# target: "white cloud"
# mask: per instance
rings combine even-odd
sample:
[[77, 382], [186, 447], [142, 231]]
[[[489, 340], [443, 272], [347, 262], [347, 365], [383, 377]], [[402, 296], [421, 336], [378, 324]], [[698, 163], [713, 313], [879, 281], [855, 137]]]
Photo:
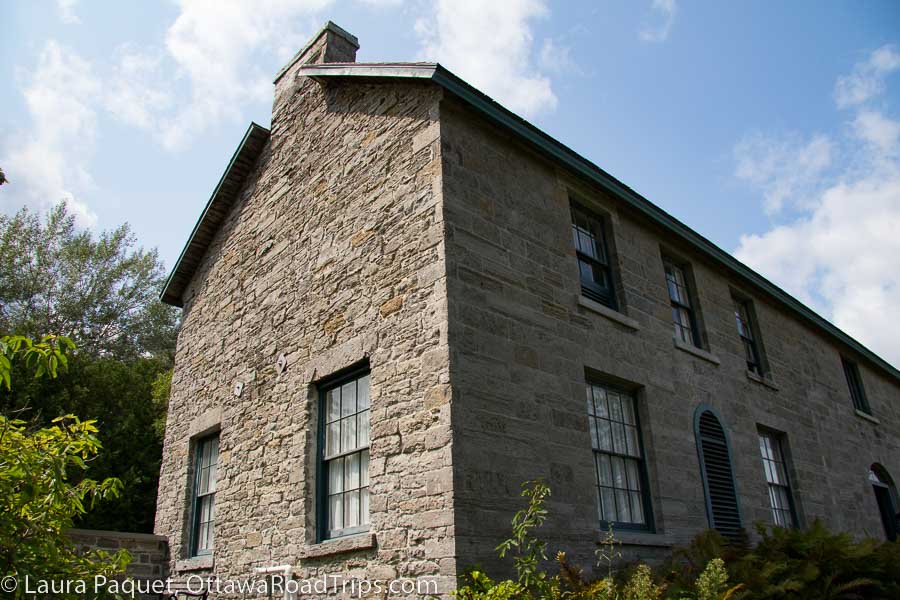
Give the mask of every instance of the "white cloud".
[[780, 136], [771, 136], [755, 133], [746, 136], [734, 148], [736, 176], [761, 188], [765, 199], [764, 209], [769, 215], [776, 214], [784, 208], [786, 202], [799, 207], [803, 207], [805, 198], [831, 164], [832, 142], [824, 135], [813, 136], [807, 143], [796, 135]]
[[79, 0], [57, 0], [57, 6], [60, 18], [65, 24], [80, 24], [81, 22], [80, 18], [76, 15], [74, 10]]
[[900, 123], [885, 116], [880, 112], [873, 110], [861, 110], [852, 124], [856, 135], [859, 139], [872, 145], [883, 154], [889, 156], [894, 155], [898, 147], [898, 139], [900, 139]]
[[97, 219], [84, 200], [84, 194], [93, 188], [93, 182], [87, 168], [97, 137], [97, 117], [95, 109], [101, 88], [90, 64], [73, 52], [51, 40], [41, 52], [37, 65], [24, 85], [23, 93], [31, 120], [30, 126], [8, 137], [2, 163], [10, 184], [3, 186], [5, 213], [24, 204], [40, 211], [62, 200], [66, 202], [81, 226], [93, 226]]
[[[872, 109], [859, 108], [845, 133], [831, 141], [850, 160], [831, 163], [831, 169], [826, 169], [822, 153], [810, 149], [816, 141], [792, 147], [757, 145], [758, 155], [746, 164], [777, 165], [770, 169], [771, 177], [749, 177], [740, 175], [742, 161], [738, 159], [738, 175], [759, 186], [768, 200], [771, 190], [806, 190], [807, 200], [797, 206], [801, 212], [763, 233], [743, 236], [734, 256], [762, 273], [829, 318], [840, 327], [895, 365], [900, 365], [900, 271], [896, 267], [900, 253], [900, 146], [900, 121]], [[849, 78], [840, 78], [835, 101], [841, 107], [858, 105], [875, 97], [883, 87], [883, 74], [879, 85], [842, 85]], [[897, 68], [895, 53], [886, 46], [878, 50], [864, 63], [885, 73]], [[792, 201], [789, 192], [781, 197], [781, 202]], [[857, 66], [851, 78], [866, 69]], [[818, 185], [812, 180], [819, 176]]]
[[122, 122], [145, 130], [154, 131], [161, 127], [159, 119], [173, 104], [173, 98], [165, 81], [161, 65], [162, 57], [158, 55], [154, 56], [129, 46], [123, 46], [117, 51], [118, 56], [107, 84], [104, 101], [105, 108]]
[[[236, 118], [245, 103], [269, 99], [272, 92], [271, 82], [273, 74], [253, 66], [253, 60], [260, 52], [274, 52], [285, 59], [300, 48], [303, 39], [298, 32], [299, 21], [310, 18], [331, 4], [333, 0], [263, 0], [255, 2], [211, 0], [181, 0], [181, 12], [166, 34], [166, 49], [181, 75], [187, 78], [191, 87], [190, 100], [163, 126], [162, 142], [168, 149], [177, 149], [186, 145], [190, 138], [223, 119]], [[281, 43], [287, 39], [293, 42], [288, 50]]]
[[576, 71], [578, 70], [574, 61], [571, 57], [571, 52], [569, 46], [561, 45], [552, 38], [546, 38], [543, 43], [539, 56], [539, 64], [542, 69], [549, 72], [564, 73]]
[[485, 2], [481, 0], [435, 0], [433, 13], [416, 21], [416, 30], [422, 43], [421, 58], [428, 60], [437, 60], [478, 88], [513, 110], [529, 117], [555, 109], [557, 98], [547, 77], [538, 72], [533, 61], [534, 46], [532, 22], [549, 14], [543, 0], [510, 0], [506, 2]]
[[657, 25], [650, 27], [644, 27], [639, 33], [639, 37], [642, 41], [652, 43], [658, 43], [665, 42], [668, 38], [672, 27], [674, 23], [677, 11], [677, 5], [676, 0], [652, 0], [651, 8], [659, 22]]
[[884, 80], [887, 75], [900, 68], [900, 55], [894, 46], [889, 44], [881, 47], [870, 54], [868, 59], [857, 64], [851, 74], [839, 77], [835, 86], [834, 97], [838, 107], [845, 108], [864, 103], [884, 91]]

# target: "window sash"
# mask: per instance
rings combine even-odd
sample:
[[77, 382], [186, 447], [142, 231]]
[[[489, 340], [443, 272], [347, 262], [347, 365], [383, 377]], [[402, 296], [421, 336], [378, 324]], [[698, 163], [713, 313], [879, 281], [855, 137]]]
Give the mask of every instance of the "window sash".
[[598, 517], [601, 524], [612, 524], [618, 528], [650, 529], [652, 524], [642, 443], [635, 402], [631, 395], [593, 383], [587, 383], [588, 421], [591, 437], [595, 471]]
[[579, 207], [572, 205], [572, 222], [573, 239], [579, 270], [579, 275], [583, 294], [589, 298], [612, 308], [616, 307], [614, 286], [611, 267], [608, 255], [605, 226], [602, 221]]
[[759, 431], [759, 438], [760, 451], [768, 488], [769, 501], [774, 523], [781, 527], [791, 528], [796, 526], [796, 519], [791, 488], [781, 438], [775, 434]]
[[744, 349], [745, 358], [748, 371], [761, 375], [763, 374], [759, 351], [756, 340], [753, 333], [753, 323], [751, 319], [748, 303], [737, 299], [733, 299], [737, 331], [742, 342]]
[[369, 463], [370, 425], [370, 377], [368, 372], [361, 373], [357, 372], [323, 389], [321, 395], [320, 441], [319, 460], [319, 539], [330, 539], [368, 530], [370, 519]]
[[852, 402], [855, 409], [871, 414], [871, 410], [862, 384], [858, 366], [847, 359], [842, 357], [842, 364], [850, 392]]
[[698, 346], [699, 337], [697, 333], [696, 320], [690, 297], [690, 291], [684, 269], [666, 260], [664, 264], [665, 277], [672, 311], [674, 334], [677, 339], [694, 346]]
[[210, 554], [213, 550], [214, 538], [215, 511], [216, 475], [219, 447], [219, 436], [217, 434], [198, 441], [194, 461], [196, 472], [192, 492], [193, 497], [192, 508], [191, 549], [194, 556]]

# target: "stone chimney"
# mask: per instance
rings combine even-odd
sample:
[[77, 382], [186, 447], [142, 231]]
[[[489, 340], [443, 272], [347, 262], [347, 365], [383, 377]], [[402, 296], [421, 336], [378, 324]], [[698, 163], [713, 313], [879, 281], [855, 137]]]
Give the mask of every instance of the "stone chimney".
[[322, 28], [277, 74], [274, 81], [275, 85], [275, 96], [273, 108], [273, 117], [283, 99], [289, 97], [296, 84], [296, 72], [299, 66], [306, 64], [335, 63], [342, 63], [355, 62], [359, 44], [356, 37], [329, 20]]

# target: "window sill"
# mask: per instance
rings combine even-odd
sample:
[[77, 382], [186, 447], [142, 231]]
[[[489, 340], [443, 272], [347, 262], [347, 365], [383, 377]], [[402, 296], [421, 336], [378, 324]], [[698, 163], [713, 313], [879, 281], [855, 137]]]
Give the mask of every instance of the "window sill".
[[300, 558], [305, 559], [316, 558], [374, 548], [376, 544], [375, 534], [371, 532], [367, 532], [328, 540], [315, 544], [310, 544], [303, 547], [300, 553]]
[[183, 560], [176, 561], [175, 568], [175, 572], [181, 572], [205, 570], [212, 570], [214, 566], [214, 557], [211, 553], [210, 555], [205, 555], [193, 557]]
[[855, 409], [855, 414], [859, 417], [863, 419], [871, 422], [875, 424], [880, 424], [880, 420], [876, 417], [859, 409]]
[[586, 309], [591, 311], [634, 331], [638, 331], [642, 328], [637, 321], [586, 297], [578, 295], [578, 305]]
[[749, 371], [745, 371], [748, 379], [755, 382], [760, 384], [774, 391], [778, 391], [779, 389], [777, 385], [773, 381], [767, 377], [761, 376], [748, 370]]
[[709, 362], [717, 366], [720, 365], [720, 359], [711, 353], [707, 351], [687, 343], [679, 339], [673, 337], [674, 346], [678, 349]]
[[[641, 531], [621, 529], [614, 529], [613, 534], [617, 542], [627, 546], [642, 546], [649, 547], [670, 548], [677, 544], [671, 535]], [[606, 530], [598, 529], [595, 533], [595, 540], [597, 543], [604, 542], [609, 532]]]

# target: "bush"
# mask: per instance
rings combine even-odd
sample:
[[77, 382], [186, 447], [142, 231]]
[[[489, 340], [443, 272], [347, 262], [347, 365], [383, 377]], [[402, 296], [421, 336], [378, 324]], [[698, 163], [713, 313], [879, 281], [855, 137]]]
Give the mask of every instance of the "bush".
[[845, 600], [859, 599], [886, 600], [900, 598], [900, 542], [854, 541], [848, 534], [832, 534], [817, 520], [807, 530], [756, 527], [761, 540], [753, 547], [746, 539], [728, 543], [714, 530], [701, 533], [687, 547], [675, 550], [669, 564], [655, 571], [645, 564], [625, 566], [617, 570], [612, 566], [622, 556], [615, 551], [617, 543], [612, 530], [598, 546], [596, 566], [607, 573], [593, 579], [586, 579], [581, 568], [568, 562], [565, 553], [556, 554], [558, 572], [552, 575], [541, 565], [546, 559], [546, 544], [534, 535], [548, 516], [543, 504], [551, 491], [542, 481], [523, 483], [523, 496], [528, 498], [528, 506], [516, 514], [513, 520], [513, 536], [496, 547], [501, 557], [512, 554], [517, 578], [497, 581], [481, 570], [469, 570], [461, 578], [461, 585], [453, 595], [461, 600], [525, 600], [529, 599], [574, 600]]

